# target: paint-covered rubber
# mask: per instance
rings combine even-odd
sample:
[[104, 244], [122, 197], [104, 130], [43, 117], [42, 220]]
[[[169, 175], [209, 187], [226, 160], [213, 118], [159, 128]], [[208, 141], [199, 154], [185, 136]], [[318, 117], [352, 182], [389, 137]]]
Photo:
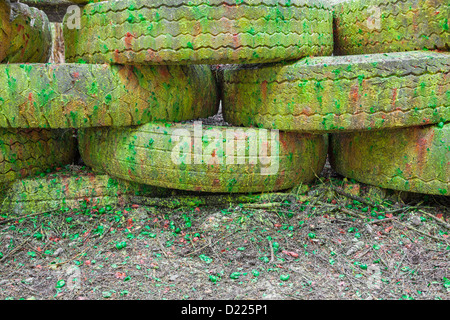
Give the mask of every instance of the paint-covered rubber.
[[72, 163], [74, 157], [76, 145], [71, 130], [22, 129], [8, 129], [0, 128], [0, 183], [11, 181], [51, 169], [53, 167]]
[[442, 124], [436, 125], [370, 132], [361, 132], [332, 134], [330, 145], [330, 161], [332, 166], [338, 173], [361, 182], [385, 188], [420, 193], [443, 195], [450, 196], [450, 123]]
[[450, 53], [416, 51], [396, 53], [344, 56], [305, 58], [297, 62], [264, 66], [256, 68], [237, 68], [224, 70], [224, 96], [223, 107], [225, 120], [234, 125], [255, 126], [289, 131], [328, 132], [381, 129], [438, 123], [450, 120]]
[[329, 55], [333, 52], [332, 11], [328, 4], [321, 0], [163, 0], [121, 0], [87, 4], [83, 9], [79, 28], [69, 28], [73, 18], [67, 14], [64, 21], [66, 46], [66, 61], [71, 62], [85, 61], [89, 63], [147, 64], [208, 64], [269, 62], [296, 59], [312, 55]]
[[344, 55], [421, 50], [450, 50], [450, 44], [450, 4], [448, 0], [352, 0], [342, 2], [334, 6], [334, 14], [335, 54]]
[[215, 80], [209, 67], [204, 65], [184, 66], [134, 66], [75, 64], [8, 64], [0, 66], [0, 127], [27, 128], [80, 128], [85, 127], [137, 125], [156, 120], [161, 121], [181, 121], [207, 117], [217, 113], [218, 103]]
[[286, 189], [301, 183], [311, 182], [321, 171], [326, 159], [328, 139], [326, 135], [316, 135], [292, 133], [246, 128], [211, 126], [203, 126], [197, 123], [191, 124], [173, 124], [149, 123], [138, 127], [116, 128], [93, 128], [79, 130], [79, 149], [82, 158], [87, 165], [119, 178], [151, 185], [182, 190], [239, 193], [273, 191]]
[[3, 185], [0, 195], [0, 212], [4, 213], [27, 214], [39, 212], [44, 212], [69, 208], [70, 210], [81, 209], [98, 209], [108, 205], [112, 206], [129, 204], [129, 196], [143, 196], [154, 197], [167, 196], [169, 193], [169, 189], [154, 187], [121, 180], [115, 179], [105, 174], [95, 173], [86, 168], [71, 166], [67, 166], [43, 175], [16, 180], [8, 184]]
[[11, 7], [10, 2], [2, 0], [0, 3], [0, 62], [6, 57], [6, 53], [9, 47], [10, 40], [11, 36], [11, 22], [10, 24]]
[[50, 24], [46, 14], [42, 11], [36, 8], [20, 3], [13, 3], [11, 6], [11, 33], [9, 46], [6, 52], [6, 56], [2, 62], [5, 63], [19, 63], [23, 62], [32, 63], [47, 62], [50, 56], [52, 42]]

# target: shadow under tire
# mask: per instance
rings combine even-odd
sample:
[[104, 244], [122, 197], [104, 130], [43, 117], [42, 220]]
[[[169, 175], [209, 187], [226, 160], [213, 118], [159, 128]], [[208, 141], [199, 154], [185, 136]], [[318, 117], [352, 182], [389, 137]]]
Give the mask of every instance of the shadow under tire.
[[262, 129], [210, 126], [195, 126], [195, 124], [177, 124], [149, 123], [138, 127], [128, 128], [92, 128], [79, 130], [79, 149], [82, 158], [87, 165], [121, 179], [162, 187], [184, 190], [211, 192], [239, 193], [273, 191], [287, 189], [302, 183], [311, 182], [323, 169], [327, 155], [328, 137], [324, 135], [316, 135], [279, 132], [272, 132]]

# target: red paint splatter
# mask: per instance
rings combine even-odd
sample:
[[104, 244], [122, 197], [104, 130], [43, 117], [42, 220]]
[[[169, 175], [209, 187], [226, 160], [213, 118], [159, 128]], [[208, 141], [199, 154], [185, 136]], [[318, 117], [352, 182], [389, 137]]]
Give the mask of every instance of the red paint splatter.
[[168, 78], [170, 74], [166, 66], [162, 66], [158, 68], [158, 71], [161, 76], [165, 78]]
[[129, 32], [127, 32], [125, 37], [124, 39], [124, 43], [126, 48], [129, 49], [131, 48], [132, 44], [133, 35]]
[[238, 36], [238, 34], [236, 33], [234, 34], [233, 35], [233, 44], [235, 48], [239, 47], [240, 46], [240, 42]]
[[133, 219], [131, 218], [130, 217], [127, 221], [127, 228], [132, 228], [133, 226]]
[[408, 176], [412, 176], [411, 175], [412, 164], [411, 163], [407, 163], [406, 165], [405, 163], [405, 170], [404, 170], [406, 174], [407, 172]]
[[396, 107], [395, 106], [397, 99], [397, 88], [394, 88], [393, 90], [392, 99], [391, 103], [392, 107]]
[[265, 80], [264, 80], [261, 85], [261, 90], [263, 99], [266, 99], [267, 97], [267, 83], [269, 83]]
[[350, 100], [354, 103], [358, 103], [357, 102], [359, 98], [359, 94], [358, 92], [359, 90], [359, 86], [356, 85], [352, 87], [350, 91], [350, 98], [349, 96]]
[[281, 134], [279, 138], [281, 139], [279, 141], [283, 149], [286, 149], [288, 145], [286, 140], [281, 137]]
[[215, 187], [219, 187], [220, 185], [220, 180], [218, 179], [214, 179], [213, 182], [212, 186]]
[[307, 106], [303, 108], [301, 113], [305, 115], [309, 116], [313, 114], [313, 112], [312, 108], [311, 108], [308, 106]]
[[433, 140], [434, 133], [430, 133], [432, 134], [426, 138], [422, 138], [422, 137], [417, 140], [416, 148], [417, 158], [417, 164], [420, 169], [421, 169], [426, 166], [427, 162], [426, 155], [427, 157], [427, 151], [428, 147], [427, 142]]
[[114, 60], [116, 63], [119, 62], [120, 57], [119, 55], [119, 51], [120, 50], [116, 49], [114, 51]]
[[287, 255], [295, 258], [298, 258], [299, 256], [296, 252], [283, 250], [282, 252]]

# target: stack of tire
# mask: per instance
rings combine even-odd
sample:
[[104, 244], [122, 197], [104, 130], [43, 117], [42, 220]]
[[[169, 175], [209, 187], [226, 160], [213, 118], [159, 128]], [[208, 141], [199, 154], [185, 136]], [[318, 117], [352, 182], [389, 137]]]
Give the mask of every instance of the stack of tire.
[[[37, 200], [47, 202], [52, 198], [77, 200], [79, 196], [141, 192], [157, 195], [158, 187], [202, 192], [268, 192], [287, 189], [313, 180], [323, 169], [329, 148], [332, 167], [344, 176], [386, 188], [433, 194], [449, 194], [450, 165], [449, 124], [450, 115], [449, 52], [449, 0], [386, 0], [350, 1], [332, 6], [324, 0], [150, 0], [71, 1], [79, 6], [65, 15], [63, 23], [66, 64], [48, 63], [48, 24], [40, 10], [28, 9], [29, 21], [13, 23], [22, 16], [10, 13], [25, 6], [0, 0], [0, 60], [6, 63], [0, 73], [1, 138], [2, 182], [10, 181], [53, 166], [72, 162], [74, 147], [70, 129], [78, 129], [78, 146], [82, 160], [98, 174], [82, 172], [76, 178], [69, 175], [47, 176], [45, 181], [25, 180], [11, 190], [29, 195], [32, 189]], [[204, 125], [197, 121], [217, 114], [220, 99], [226, 126]], [[42, 185], [57, 180], [64, 186], [55, 196]], [[219, 72], [212, 72], [210, 65], [227, 65]]]
[[46, 63], [50, 55], [51, 41], [51, 36], [48, 18], [44, 12], [20, 3], [10, 3], [9, 1], [1, 0], [0, 5], [0, 145], [0, 185], [58, 166], [72, 162], [76, 145], [72, 134], [69, 130], [47, 129], [44, 122], [30, 121], [29, 114], [33, 115], [34, 110], [41, 99], [47, 99], [44, 92], [37, 87], [39, 80], [34, 84], [28, 81], [27, 76], [35, 73], [36, 68], [41, 68], [41, 63]]
[[330, 57], [317, 57], [251, 68], [236, 68], [224, 71], [224, 115], [227, 122], [237, 125], [254, 126], [297, 132], [330, 133], [330, 163], [338, 173], [361, 182], [385, 188], [428, 194], [450, 195], [450, 103], [450, 56], [449, 52], [450, 40], [449, 22], [450, 8], [448, 0], [354, 0], [334, 4], [334, 55]]
[[[326, 160], [328, 144], [327, 135], [228, 126], [206, 125], [191, 121], [215, 115], [219, 107], [217, 84], [209, 66], [216, 64], [230, 64], [245, 65], [257, 63], [267, 64], [290, 59], [299, 59], [313, 55], [331, 55], [333, 48], [331, 9], [319, 1], [291, 0], [154, 0], [118, 0], [89, 3], [82, 7], [79, 21], [74, 13], [67, 13], [64, 19], [65, 60], [73, 63], [69, 72], [52, 72], [58, 77], [71, 79], [63, 97], [54, 100], [53, 112], [66, 112], [65, 122], [57, 121], [56, 117], [46, 117], [56, 125], [78, 128], [79, 150], [84, 162], [98, 172], [104, 172], [119, 179], [160, 187], [191, 191], [216, 192], [267, 192], [287, 189], [313, 180], [321, 171]], [[64, 102], [66, 107], [56, 111]]]

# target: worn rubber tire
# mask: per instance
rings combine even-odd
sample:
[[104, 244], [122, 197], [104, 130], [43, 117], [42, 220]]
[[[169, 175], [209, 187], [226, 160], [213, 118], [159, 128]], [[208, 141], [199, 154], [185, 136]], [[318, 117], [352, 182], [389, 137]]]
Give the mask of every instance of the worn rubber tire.
[[122, 126], [142, 124], [151, 121], [180, 121], [208, 117], [218, 112], [218, 101], [215, 81], [209, 67], [204, 65], [188, 66], [133, 66], [74, 64], [10, 64], [0, 66], [0, 100], [2, 104], [0, 108], [0, 127], [27, 128], [74, 128], [106, 126]]
[[224, 96], [223, 107], [225, 119], [229, 124], [270, 128], [288, 131], [329, 132], [393, 128], [436, 123], [450, 120], [450, 53], [422, 52], [416, 52], [330, 57], [306, 58], [294, 63], [269, 65], [253, 69], [229, 69], [224, 71]]
[[6, 129], [0, 128], [0, 183], [11, 181], [31, 175], [39, 172], [43, 172], [48, 169], [53, 167], [72, 163], [76, 149], [75, 140], [71, 130], [22, 129]]
[[0, 3], [0, 62], [6, 57], [6, 53], [9, 47], [10, 40], [11, 36], [11, 25], [10, 20], [11, 10], [11, 6], [9, 1], [5, 1], [1, 0]]
[[66, 61], [77, 62], [81, 60], [91, 63], [144, 64], [207, 64], [268, 62], [295, 59], [311, 55], [329, 55], [333, 52], [332, 12], [329, 6], [320, 0], [218, 0], [158, 0], [154, 1], [140, 0], [122, 0], [87, 4], [83, 9], [79, 28], [67, 28], [68, 14], [65, 18]]
[[331, 135], [330, 151], [330, 161], [332, 166], [338, 173], [361, 182], [385, 188], [420, 193], [444, 195], [450, 196], [450, 123], [444, 124], [437, 125], [371, 132], [339, 133]]
[[[271, 191], [287, 189], [303, 182], [310, 182], [320, 173], [325, 163], [328, 142], [326, 135], [315, 135], [279, 132], [279, 141], [273, 140], [270, 132], [255, 129], [212, 126], [203, 126], [200, 133], [194, 129], [195, 124], [174, 124], [150, 123], [142, 126], [131, 128], [96, 128], [79, 130], [79, 148], [81, 156], [85, 163], [95, 169], [102, 170], [113, 176], [123, 179], [151, 185], [182, 190], [213, 192], [229, 192], [238, 193]], [[225, 131], [235, 129], [251, 130], [257, 134], [264, 133], [268, 135], [268, 148], [279, 155], [278, 167], [264, 175], [259, 157], [253, 165], [249, 163], [250, 155], [255, 149], [246, 143], [237, 148], [246, 154], [239, 157], [243, 163], [237, 165], [237, 158], [233, 158], [233, 164], [227, 162], [231, 162], [231, 156], [219, 164], [213, 162], [215, 158], [218, 162], [226, 149], [226, 138]], [[193, 147], [190, 165], [187, 157], [183, 160], [177, 156], [177, 150], [188, 151], [185, 146]], [[235, 135], [236, 139], [230, 137], [227, 141], [246, 141], [244, 135]], [[202, 164], [197, 160], [199, 155], [205, 155]], [[189, 134], [192, 139], [179, 138]], [[276, 162], [270, 159], [270, 163], [276, 167]], [[200, 143], [204, 152], [198, 150]], [[218, 139], [213, 139], [213, 134], [217, 134]], [[251, 131], [244, 131], [250, 135]], [[194, 139], [194, 133], [198, 138]]]
[[334, 6], [334, 14], [335, 54], [344, 55], [408, 51], [428, 49], [450, 50], [450, 33], [449, 29], [450, 5], [448, 0], [355, 0], [340, 3]]
[[170, 194], [170, 190], [116, 179], [104, 174], [94, 173], [86, 168], [66, 167], [59, 170], [33, 177], [18, 180], [2, 186], [0, 212], [4, 213], [27, 214], [39, 212], [46, 212], [56, 210], [70, 208], [71, 210], [91, 208], [92, 210], [95, 206], [99, 208], [109, 205], [114, 206], [127, 204], [130, 196], [144, 196], [155, 197], [166, 196]]
[[11, 36], [9, 46], [6, 53], [6, 57], [3, 59], [3, 63], [19, 63], [23, 62], [32, 63], [48, 62], [51, 52], [51, 48], [52, 42], [50, 24], [48, 19], [45, 13], [37, 8], [31, 7], [21, 3], [13, 3], [11, 6]]

